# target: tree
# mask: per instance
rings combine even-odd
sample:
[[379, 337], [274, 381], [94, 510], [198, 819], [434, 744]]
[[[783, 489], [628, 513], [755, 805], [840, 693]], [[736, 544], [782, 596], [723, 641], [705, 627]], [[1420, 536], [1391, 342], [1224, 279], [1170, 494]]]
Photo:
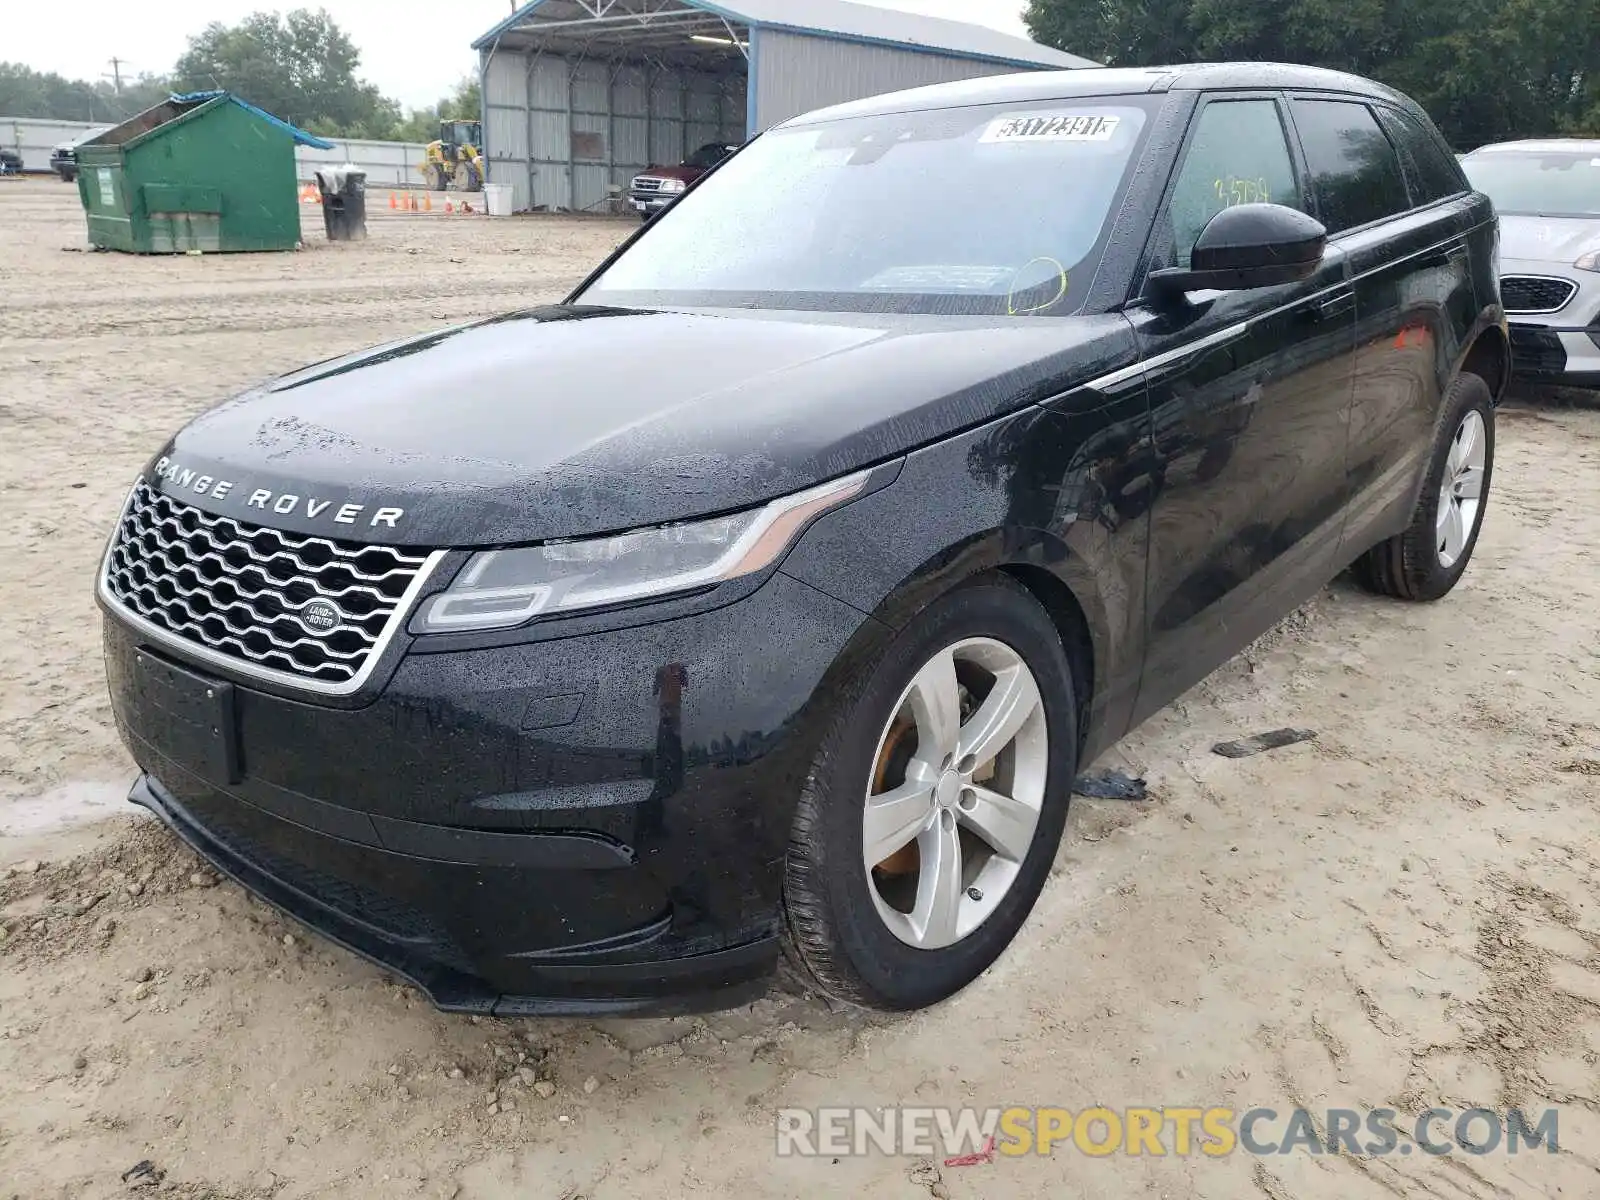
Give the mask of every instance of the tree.
[[431, 141], [437, 136], [439, 119], [477, 119], [480, 109], [477, 77], [463, 77], [454, 90], [432, 107], [403, 114], [400, 105], [357, 77], [361, 53], [325, 10], [298, 9], [285, 14], [256, 12], [232, 27], [215, 22], [193, 37], [170, 78], [144, 76], [116, 91], [109, 82], [89, 82], [36, 72], [20, 64], [0, 63], [0, 115], [114, 123], [163, 101], [169, 93], [225, 89], [309, 131], [333, 137]]
[[1036, 41], [1114, 66], [1134, 66], [1195, 60], [1194, 39], [1186, 24], [1192, 0], [1094, 0], [1090, 3], [1076, 3], [1071, 0], [1031, 0], [1024, 18]]
[[108, 81], [69, 80], [57, 74], [37, 72], [21, 64], [0, 63], [0, 115], [15, 117], [113, 123], [151, 107], [165, 98], [169, 90], [166, 79], [147, 75], [125, 83], [119, 93]]
[[361, 56], [351, 40], [324, 10], [298, 9], [285, 14], [255, 12], [233, 27], [214, 22], [192, 39], [175, 67], [174, 82], [179, 91], [226, 89], [292, 123], [316, 132], [338, 136], [391, 137], [402, 119], [399, 106], [356, 77]]
[[1025, 19], [1038, 41], [1114, 65], [1129, 66], [1236, 59], [1303, 63], [1356, 72], [1395, 85], [1422, 103], [1458, 149], [1512, 137], [1600, 131], [1600, 0], [1093, 0], [1031, 0]]
[[479, 120], [481, 113], [481, 100], [480, 79], [475, 75], [467, 75], [460, 80], [450, 95], [439, 102], [437, 106], [439, 118], [449, 120]]
[[430, 143], [439, 136], [439, 125], [442, 120], [479, 120], [481, 112], [479, 79], [473, 74], [462, 78], [450, 94], [428, 108], [411, 110], [404, 122], [400, 124], [392, 136], [397, 140]]

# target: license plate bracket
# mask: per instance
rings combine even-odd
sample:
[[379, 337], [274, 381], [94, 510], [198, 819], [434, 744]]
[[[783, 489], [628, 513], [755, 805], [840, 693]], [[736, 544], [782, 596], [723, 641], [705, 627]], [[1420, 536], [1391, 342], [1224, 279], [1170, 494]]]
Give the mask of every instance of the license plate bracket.
[[143, 712], [142, 725], [150, 738], [176, 761], [217, 784], [239, 783], [240, 773], [234, 685], [186, 670], [141, 648], [134, 656], [137, 695]]

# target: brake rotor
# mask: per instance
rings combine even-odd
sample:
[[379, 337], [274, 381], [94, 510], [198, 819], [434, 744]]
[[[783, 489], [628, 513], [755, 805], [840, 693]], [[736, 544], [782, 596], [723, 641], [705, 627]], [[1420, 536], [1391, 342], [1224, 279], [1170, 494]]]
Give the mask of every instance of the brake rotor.
[[[889, 780], [903, 781], [905, 770], [917, 746], [915, 719], [909, 714], [903, 714], [889, 730], [874, 767], [872, 790], [875, 795], [890, 790]], [[920, 857], [916, 840], [912, 841], [875, 865], [874, 870], [893, 876], [905, 876], [914, 874], [919, 870]]]

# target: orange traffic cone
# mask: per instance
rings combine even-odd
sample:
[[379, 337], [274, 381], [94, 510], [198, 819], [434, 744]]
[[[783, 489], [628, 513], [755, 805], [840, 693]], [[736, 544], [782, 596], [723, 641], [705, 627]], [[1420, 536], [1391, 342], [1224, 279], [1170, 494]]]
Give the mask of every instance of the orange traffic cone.
[[389, 208], [392, 210], [396, 210], [400, 207], [397, 194], [395, 192], [391, 191], [389, 198]]
[[432, 211], [431, 193], [425, 193], [423, 200], [423, 211], [428, 212]]

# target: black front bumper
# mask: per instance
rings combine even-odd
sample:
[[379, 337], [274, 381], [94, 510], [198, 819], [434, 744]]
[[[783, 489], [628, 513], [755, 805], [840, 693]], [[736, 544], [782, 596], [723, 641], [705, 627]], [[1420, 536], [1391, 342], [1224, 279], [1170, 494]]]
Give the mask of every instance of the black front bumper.
[[1565, 333], [1585, 335], [1600, 351], [1600, 326], [1584, 328], [1570, 328], [1519, 324], [1512, 321], [1510, 328], [1513, 378], [1522, 382], [1562, 386], [1583, 389], [1600, 389], [1600, 372], [1570, 370], [1568, 352], [1559, 335]]
[[[289, 916], [336, 943], [414, 983], [439, 1009], [492, 1015], [665, 1014], [707, 1011], [748, 1002], [763, 993], [777, 953], [771, 936], [720, 951], [665, 961], [630, 957], [626, 941], [610, 957], [599, 946], [561, 961], [557, 955], [529, 967], [529, 986], [538, 993], [507, 994], [477, 972], [443, 920], [395, 895], [421, 892], [454, 907], [463, 897], [445, 898], [455, 888], [491, 883], [469, 868], [447, 871], [436, 862], [338, 841], [280, 819], [216, 791], [204, 790], [185, 805], [146, 773], [135, 784], [128, 799], [152, 811], [218, 870]], [[486, 893], [504, 901], [518, 895], [535, 902], [545, 887], [513, 886]], [[665, 919], [640, 928], [632, 943], [646, 943], [668, 925]]]
[[710, 612], [623, 630], [492, 648], [406, 656], [381, 692], [365, 707], [337, 709], [253, 691], [241, 679], [215, 681], [228, 695], [229, 754], [210, 753], [183, 729], [165, 680], [207, 682], [169, 648], [152, 646], [110, 613], [106, 622], [107, 675], [119, 731], [145, 773], [129, 798], [155, 812], [217, 868], [299, 921], [417, 984], [440, 1008], [502, 1014], [697, 1012], [742, 1003], [764, 991], [776, 960], [775, 917], [792, 804], [810, 758], [830, 670], [865, 620], [855, 611], [779, 573], [748, 599]]

